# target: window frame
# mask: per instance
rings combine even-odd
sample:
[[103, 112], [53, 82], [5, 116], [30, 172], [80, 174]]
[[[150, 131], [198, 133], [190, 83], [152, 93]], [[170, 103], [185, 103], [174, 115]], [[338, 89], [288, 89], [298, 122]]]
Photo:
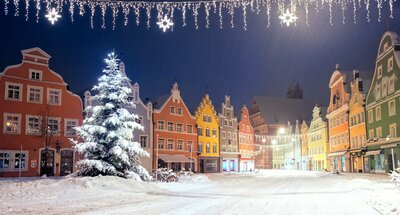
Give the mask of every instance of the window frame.
[[80, 126], [78, 125], [79, 121], [78, 119], [66, 118], [64, 120], [64, 136], [69, 137], [73, 137], [77, 136], [76, 131], [74, 131], [74, 134], [72, 134], [68, 133], [68, 122], [73, 122], [75, 123], [75, 127]]
[[[13, 101], [17, 101], [21, 102], [23, 97], [23, 84], [11, 82], [6, 82], [5, 85], [5, 100]], [[18, 86], [19, 88], [19, 96], [16, 100], [16, 98], [10, 98], [8, 97], [9, 93], [9, 87], [11, 86]]]
[[[29, 68], [29, 79], [31, 80], [40, 81], [42, 80], [42, 76], [43, 72], [41, 70], [37, 70], [35, 69]], [[34, 73], [38, 73], [39, 75], [39, 79], [33, 78], [32, 79], [32, 74]]]
[[[61, 106], [62, 104], [62, 91], [61, 89], [51, 88], [47, 88], [47, 104], [52, 105]], [[58, 103], [53, 102], [52, 103], [50, 99], [51, 97], [50, 93], [51, 91], [55, 91], [59, 92], [59, 97], [58, 101], [59, 99]]]
[[[41, 134], [40, 130], [41, 132], [42, 121], [40, 116], [32, 115], [26, 115], [26, 121], [25, 134], [28, 135], [39, 135]], [[30, 132], [29, 119], [32, 118], [33, 118], [38, 120], [39, 126], [39, 131], [37, 132]]]
[[[396, 114], [396, 104], [395, 99], [388, 101], [388, 112], [389, 116], [395, 116]], [[391, 112], [391, 104], [393, 104], [393, 108]]]
[[[30, 103], [42, 104], [43, 102], [43, 87], [30, 85], [27, 85], [27, 102]], [[39, 101], [34, 101], [30, 100], [31, 90], [32, 89], [38, 89], [40, 90], [39, 95]]]
[[[11, 113], [4, 112], [3, 115], [3, 134], [14, 134], [18, 135], [21, 134], [21, 119], [22, 115], [21, 114]], [[8, 116], [15, 117], [17, 117], [17, 131], [13, 132], [14, 131], [7, 131], [7, 118]]]

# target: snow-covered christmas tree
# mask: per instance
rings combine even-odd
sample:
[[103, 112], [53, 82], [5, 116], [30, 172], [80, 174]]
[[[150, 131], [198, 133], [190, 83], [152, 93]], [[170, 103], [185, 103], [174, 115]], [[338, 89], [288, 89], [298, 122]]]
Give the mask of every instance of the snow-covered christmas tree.
[[146, 169], [141, 166], [140, 157], [145, 156], [149, 156], [147, 152], [141, 148], [139, 143], [132, 142], [133, 130], [144, 128], [134, 120], [139, 118], [134, 114], [130, 114], [125, 107], [133, 104], [128, 101], [128, 95], [132, 90], [124, 85], [129, 79], [121, 73], [118, 67], [119, 61], [112, 52], [105, 61], [107, 65], [103, 75], [99, 78], [99, 83], [92, 90], [98, 93], [91, 98], [98, 105], [88, 107], [92, 115], [84, 120], [82, 126], [77, 128], [77, 132], [84, 142], [76, 144], [75, 148], [84, 158], [77, 163], [78, 170], [76, 175], [81, 176], [111, 175], [128, 178], [134, 178], [138, 180], [149, 180], [149, 175]]

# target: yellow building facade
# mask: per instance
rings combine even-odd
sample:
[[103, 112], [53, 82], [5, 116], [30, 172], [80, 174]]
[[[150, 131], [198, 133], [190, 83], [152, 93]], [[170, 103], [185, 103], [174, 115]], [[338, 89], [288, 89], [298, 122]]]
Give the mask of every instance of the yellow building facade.
[[197, 109], [195, 114], [197, 123], [198, 139], [198, 145], [200, 156], [199, 155], [200, 165], [200, 172], [207, 173], [220, 172], [220, 155], [219, 132], [219, 121], [216, 112], [208, 94], [206, 94]]
[[327, 122], [322, 118], [321, 108], [316, 106], [313, 110], [313, 118], [310, 124], [308, 131], [308, 155], [310, 167], [310, 170], [319, 171], [327, 170], [328, 166], [327, 156], [329, 152]]
[[308, 128], [307, 123], [303, 120], [300, 131], [301, 135], [301, 151], [302, 161], [302, 165], [301, 169], [304, 170], [310, 170], [310, 166], [308, 155]]
[[359, 76], [358, 71], [353, 71], [353, 79], [351, 83], [351, 96], [349, 104], [349, 131], [351, 162], [351, 172], [364, 172], [364, 157], [366, 149], [366, 136], [365, 113], [365, 94], [363, 91], [363, 84], [362, 80]]

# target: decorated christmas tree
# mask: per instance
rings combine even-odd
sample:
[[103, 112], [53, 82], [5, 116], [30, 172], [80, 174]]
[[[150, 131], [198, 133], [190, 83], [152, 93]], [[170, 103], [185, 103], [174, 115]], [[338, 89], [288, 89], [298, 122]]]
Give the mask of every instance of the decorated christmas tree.
[[89, 106], [86, 111], [92, 112], [91, 116], [84, 120], [82, 126], [77, 128], [77, 133], [84, 142], [76, 144], [75, 148], [84, 158], [77, 163], [77, 176], [84, 176], [111, 175], [127, 178], [133, 178], [137, 180], [149, 180], [149, 175], [145, 168], [141, 166], [140, 157], [149, 156], [147, 152], [141, 148], [139, 143], [132, 141], [133, 137], [133, 130], [144, 128], [134, 120], [139, 118], [137, 115], [129, 113], [125, 107], [134, 105], [127, 99], [132, 90], [124, 85], [130, 80], [120, 72], [118, 67], [119, 61], [112, 52], [105, 61], [107, 65], [103, 75], [99, 78], [99, 83], [91, 90], [97, 93], [91, 98], [97, 106]]

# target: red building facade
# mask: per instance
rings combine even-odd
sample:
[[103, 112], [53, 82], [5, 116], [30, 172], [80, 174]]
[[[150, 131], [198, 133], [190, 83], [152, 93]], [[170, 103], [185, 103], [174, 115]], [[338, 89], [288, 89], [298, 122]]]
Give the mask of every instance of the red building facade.
[[30, 176], [45, 175], [66, 175], [74, 171], [74, 167], [77, 157], [69, 138], [76, 138], [74, 127], [82, 124], [82, 102], [79, 96], [69, 91], [67, 84], [63, 81], [62, 77], [50, 69], [48, 64], [51, 57], [45, 52], [39, 48], [21, 50], [23, 58], [20, 64], [7, 67], [0, 75], [0, 173], [0, 177]]
[[243, 172], [250, 171], [254, 171], [255, 166], [254, 163], [254, 130], [250, 122], [249, 112], [245, 104], [242, 108], [241, 113], [241, 119], [239, 123], [238, 133], [239, 139], [239, 148], [240, 154], [239, 163], [240, 161], [239, 171]]
[[175, 171], [179, 171], [183, 168], [198, 172], [198, 148], [196, 128], [196, 119], [189, 111], [180, 95], [180, 91], [177, 83], [175, 83], [172, 88], [170, 94], [159, 98], [152, 102], [155, 108], [153, 113], [154, 133], [154, 166], [159, 168], [164, 167], [170, 168]]

